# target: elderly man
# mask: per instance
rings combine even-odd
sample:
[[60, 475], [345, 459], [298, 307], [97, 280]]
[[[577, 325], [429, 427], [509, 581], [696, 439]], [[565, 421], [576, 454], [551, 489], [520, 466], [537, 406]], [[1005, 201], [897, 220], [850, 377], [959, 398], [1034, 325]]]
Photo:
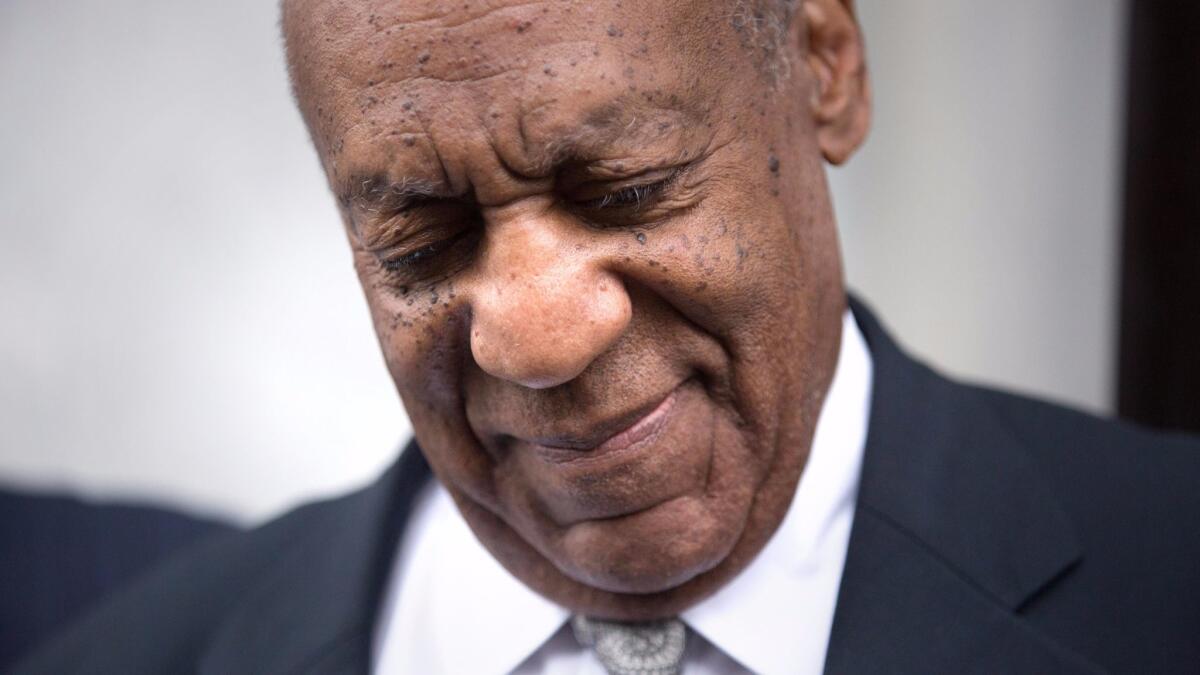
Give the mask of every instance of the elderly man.
[[863, 306], [846, 300], [824, 164], [844, 162], [868, 133], [870, 98], [861, 39], [850, 0], [703, 0], [574, 2], [287, 0], [282, 20], [297, 98], [336, 198], [384, 355], [416, 432], [416, 443], [376, 485], [349, 497], [304, 508], [254, 532], [220, 541], [153, 577], [63, 637], [24, 672], [393, 673], [1039, 672], [1182, 672], [1200, 664], [1200, 497], [1200, 448], [1194, 440], [1161, 437], [1008, 395], [952, 383], [904, 356]]

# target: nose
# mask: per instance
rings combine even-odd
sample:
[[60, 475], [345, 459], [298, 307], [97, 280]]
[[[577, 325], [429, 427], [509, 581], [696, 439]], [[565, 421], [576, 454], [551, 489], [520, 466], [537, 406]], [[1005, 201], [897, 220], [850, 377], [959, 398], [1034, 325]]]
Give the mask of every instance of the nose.
[[624, 333], [632, 316], [631, 301], [620, 278], [604, 268], [603, 261], [590, 246], [582, 245], [578, 225], [558, 221], [551, 213], [526, 212], [489, 219], [479, 263], [480, 277], [473, 296], [470, 347], [477, 366], [491, 375], [530, 388], [548, 388], [573, 380]]

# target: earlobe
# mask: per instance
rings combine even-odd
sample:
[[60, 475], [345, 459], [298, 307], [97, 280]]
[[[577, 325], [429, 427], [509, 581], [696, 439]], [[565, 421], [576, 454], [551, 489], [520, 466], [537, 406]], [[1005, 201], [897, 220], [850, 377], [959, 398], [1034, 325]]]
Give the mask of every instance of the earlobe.
[[805, 59], [812, 78], [810, 106], [816, 126], [818, 143], [826, 160], [835, 165], [845, 162], [864, 140], [870, 125], [871, 98], [862, 38], [855, 16], [852, 0], [803, 0], [804, 27], [807, 32], [807, 51]]

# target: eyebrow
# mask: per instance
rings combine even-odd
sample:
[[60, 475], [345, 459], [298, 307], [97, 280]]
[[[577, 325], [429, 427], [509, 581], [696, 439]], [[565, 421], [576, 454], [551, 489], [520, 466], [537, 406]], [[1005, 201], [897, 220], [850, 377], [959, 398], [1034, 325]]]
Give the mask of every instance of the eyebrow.
[[[602, 143], [616, 143], [620, 137], [645, 133], [648, 128], [662, 130], [664, 124], [682, 122], [679, 117], [662, 110], [646, 110], [639, 106], [632, 106], [637, 112], [629, 117], [630, 107], [621, 105], [616, 101], [594, 107], [587, 115], [583, 127], [575, 134], [556, 139], [543, 149], [542, 169], [536, 173], [548, 173], [560, 170], [569, 158], [576, 155], [599, 135], [609, 134]], [[353, 173], [343, 184], [339, 199], [344, 206], [376, 213], [383, 212], [398, 213], [432, 200], [450, 197], [443, 182], [414, 177], [395, 179], [383, 172], [365, 173]]]
[[443, 191], [439, 183], [424, 179], [409, 177], [396, 180], [381, 174], [354, 174], [345, 184], [342, 201], [346, 206], [353, 206], [370, 211], [403, 211], [425, 201], [442, 196]]

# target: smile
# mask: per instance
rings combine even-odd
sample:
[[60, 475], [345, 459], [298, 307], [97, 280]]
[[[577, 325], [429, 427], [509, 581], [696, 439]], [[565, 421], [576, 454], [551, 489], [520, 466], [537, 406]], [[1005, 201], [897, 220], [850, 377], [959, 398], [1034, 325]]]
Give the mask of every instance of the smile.
[[582, 438], [566, 438], [538, 439], [530, 442], [531, 449], [544, 459], [554, 463], [585, 463], [636, 449], [654, 442], [669, 422], [680, 390], [685, 385], [681, 384], [659, 401], [637, 409], [610, 422], [594, 426], [595, 431]]

